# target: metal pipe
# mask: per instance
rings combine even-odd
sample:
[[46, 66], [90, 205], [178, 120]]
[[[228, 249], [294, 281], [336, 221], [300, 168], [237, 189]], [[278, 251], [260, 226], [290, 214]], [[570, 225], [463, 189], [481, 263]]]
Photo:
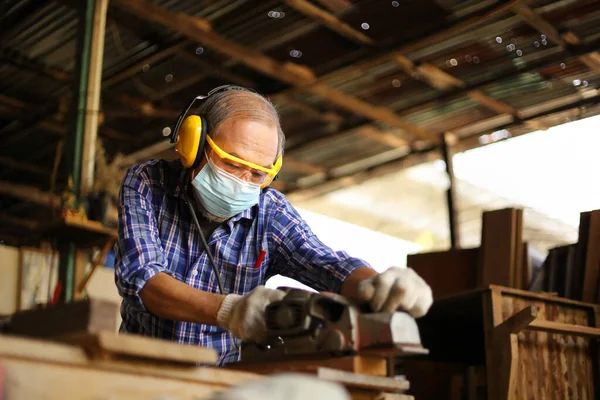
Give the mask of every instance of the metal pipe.
[[452, 161], [453, 155], [448, 142], [448, 135], [445, 133], [441, 135], [441, 147], [443, 159], [445, 163], [447, 173], [449, 180], [449, 186], [446, 193], [448, 212], [448, 216], [451, 245], [452, 250], [460, 248], [460, 237], [458, 223], [456, 201], [456, 187]]
[[[67, 137], [67, 157], [66, 161], [69, 176], [72, 182], [72, 189], [75, 199], [74, 207], [79, 207], [81, 200], [83, 147], [84, 143], [87, 114], [89, 78], [92, 53], [92, 45], [94, 30], [94, 18], [96, 7], [96, 0], [85, 0], [80, 3], [81, 7], [79, 17], [76, 74], [73, 84], [74, 99], [70, 112], [72, 118]], [[73, 300], [74, 290], [76, 247], [71, 238], [59, 240], [58, 247], [60, 252], [59, 275], [59, 281], [63, 284], [60, 299], [63, 304]]]

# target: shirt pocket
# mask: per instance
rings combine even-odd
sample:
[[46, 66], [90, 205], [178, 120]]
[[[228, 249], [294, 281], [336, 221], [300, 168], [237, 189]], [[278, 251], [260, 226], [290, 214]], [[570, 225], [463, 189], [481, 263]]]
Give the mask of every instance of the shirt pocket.
[[246, 294], [259, 285], [264, 285], [265, 277], [269, 260], [269, 256], [266, 250], [261, 263], [257, 265], [260, 253], [253, 249], [242, 250], [233, 257], [231, 251], [227, 254], [231, 257], [223, 257], [221, 263], [222, 267], [221, 274], [224, 286], [229, 287], [233, 293]]

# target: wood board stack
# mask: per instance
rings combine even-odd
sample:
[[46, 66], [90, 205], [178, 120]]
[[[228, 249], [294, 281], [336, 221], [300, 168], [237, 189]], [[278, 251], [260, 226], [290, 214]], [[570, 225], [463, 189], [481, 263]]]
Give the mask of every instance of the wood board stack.
[[[117, 333], [114, 316], [119, 304], [97, 299], [91, 299], [47, 308], [22, 311], [12, 315], [6, 329], [0, 337], [0, 372], [7, 374], [10, 398], [68, 398], [87, 399], [108, 397], [117, 399], [166, 398], [176, 394], [179, 399], [199, 399], [230, 386], [264, 378], [272, 373], [289, 372], [308, 373], [322, 380], [337, 383], [345, 387], [353, 400], [413, 400], [413, 396], [405, 395], [410, 383], [405, 379], [387, 378], [388, 364], [385, 358], [357, 356], [258, 364], [231, 364], [226, 368], [216, 367], [217, 355], [216, 350], [129, 334]], [[40, 387], [22, 385], [29, 377], [39, 380]], [[80, 388], [67, 384], [71, 376], [87, 386]], [[156, 382], [144, 387], [144, 382], [150, 378]], [[38, 391], [47, 391], [51, 396], [40, 396]], [[112, 380], [103, 385], [104, 378]]]
[[580, 213], [579, 239], [577, 243], [551, 248], [541, 270], [532, 285], [532, 290], [537, 291], [555, 293], [562, 297], [596, 303], [600, 303], [600, 210]]
[[598, 341], [600, 337], [600, 306], [557, 297], [557, 296], [491, 285], [487, 288], [437, 299], [429, 313], [418, 321], [424, 344], [431, 350], [426, 357], [416, 360], [405, 359], [398, 366], [397, 373], [405, 374], [411, 382], [411, 393], [419, 400], [449, 398], [474, 400], [479, 399], [497, 400], [503, 399], [592, 399], [600, 397], [600, 375]]

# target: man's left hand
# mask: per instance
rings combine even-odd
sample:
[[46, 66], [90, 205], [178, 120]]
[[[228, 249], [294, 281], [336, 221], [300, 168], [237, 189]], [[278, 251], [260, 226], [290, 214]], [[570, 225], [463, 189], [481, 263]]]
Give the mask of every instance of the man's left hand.
[[369, 303], [373, 312], [392, 312], [398, 310], [402, 310], [410, 313], [413, 317], [418, 318], [426, 314], [433, 302], [432, 290], [428, 284], [411, 268], [392, 267], [384, 272], [371, 277], [361, 282], [358, 287], [359, 300]]

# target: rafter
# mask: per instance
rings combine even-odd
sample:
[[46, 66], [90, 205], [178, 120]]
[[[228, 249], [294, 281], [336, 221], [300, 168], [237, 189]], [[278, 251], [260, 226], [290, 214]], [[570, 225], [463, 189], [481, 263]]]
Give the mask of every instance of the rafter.
[[0, 58], [1, 59], [15, 66], [50, 78], [54, 80], [67, 83], [71, 81], [71, 75], [56, 68], [49, 67], [34, 61], [24, 56], [12, 49], [2, 48]]
[[423, 63], [418, 66], [413, 63], [409, 58], [396, 52], [394, 59], [404, 72], [413, 78], [425, 80], [430, 86], [443, 91], [465, 87], [465, 83], [459, 79], [428, 63]]
[[[319, 176], [318, 180], [314, 178], [313, 183], [291, 191], [286, 194], [292, 199], [304, 198], [323, 194], [328, 191], [351, 185], [404, 168], [440, 158], [439, 148], [432, 146], [421, 153], [412, 153], [383, 161], [378, 165], [371, 165], [368, 171], [353, 172], [348, 175], [337, 175], [329, 173]], [[483, 129], [472, 133], [467, 137], [461, 138], [457, 144], [457, 150], [463, 151], [482, 146], [478, 139], [480, 135], [499, 129], [509, 129], [522, 126], [524, 124], [529, 125], [530, 122], [539, 122], [538, 119], [573, 110], [577, 110], [582, 107], [600, 103], [600, 94], [594, 97], [582, 100], [575, 103], [559, 106], [540, 112], [518, 121]], [[305, 177], [304, 181], [310, 181], [309, 177]]]
[[353, 4], [347, 0], [315, 0], [320, 4], [332, 12], [337, 14], [342, 13], [352, 8]]
[[344, 22], [340, 20], [334, 15], [329, 12], [318, 7], [306, 0], [283, 0], [285, 4], [308, 17], [318, 21], [331, 30], [347, 38], [360, 44], [372, 45], [374, 44], [373, 40], [361, 32], [353, 28]]
[[0, 213], [0, 222], [12, 225], [21, 227], [31, 231], [37, 230], [41, 225], [40, 221], [35, 220], [26, 218], [15, 217], [11, 215], [4, 213]]
[[9, 196], [21, 199], [25, 201], [51, 207], [59, 208], [61, 203], [60, 197], [49, 192], [44, 191], [34, 186], [13, 183], [4, 180], [0, 180], [0, 194]]
[[138, 74], [146, 64], [151, 65], [179, 52], [189, 44], [186, 40], [163, 49], [135, 63], [129, 67], [104, 79], [102, 83], [102, 89], [105, 90], [121, 82]]
[[368, 118], [382, 121], [404, 130], [408, 133], [422, 139], [431, 140], [437, 140], [437, 136], [405, 121], [386, 108], [373, 106], [366, 102], [321, 83], [315, 84], [316, 78], [313, 72], [306, 67], [291, 63], [281, 63], [257, 51], [243, 46], [224, 38], [212, 30], [208, 21], [180, 13], [173, 13], [153, 3], [141, 0], [116, 0], [115, 2], [122, 8], [134, 14], [138, 17], [162, 25], [179, 32], [200, 43], [232, 58], [272, 78], [287, 84], [300, 87], [348, 110]]
[[512, 10], [530, 25], [537, 29], [541, 33], [545, 34], [550, 40], [559, 45], [564, 47], [566, 43], [556, 28], [524, 3], [513, 5]]
[[[569, 31], [561, 35], [559, 31], [549, 22], [543, 17], [526, 5], [520, 3], [520, 5], [513, 7], [514, 12], [523, 18], [528, 24], [536, 29], [541, 33], [545, 34], [547, 38], [554, 42], [556, 44], [564, 48], [568, 45], [576, 47], [582, 46], [584, 44], [574, 32]], [[591, 53], [579, 56], [579, 60], [589, 68], [599, 73], [600, 73], [600, 52], [596, 51]]]
[[27, 162], [21, 161], [16, 160], [8, 157], [0, 156], [0, 164], [1, 164], [9, 168], [17, 169], [29, 172], [40, 175], [49, 175], [50, 171], [46, 168]]

